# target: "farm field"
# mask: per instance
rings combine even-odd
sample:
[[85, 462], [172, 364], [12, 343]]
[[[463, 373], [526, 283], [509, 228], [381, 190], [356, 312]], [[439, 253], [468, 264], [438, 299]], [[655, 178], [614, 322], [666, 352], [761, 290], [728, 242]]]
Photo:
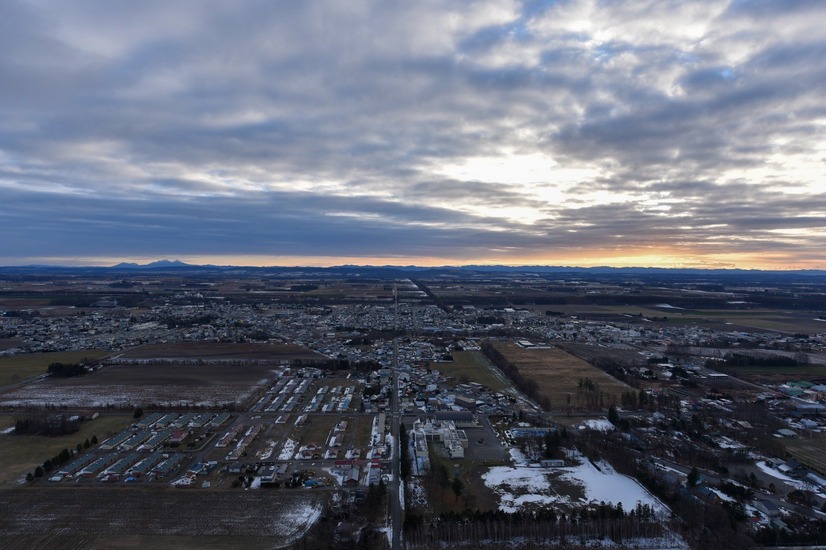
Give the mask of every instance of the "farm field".
[[559, 410], [567, 407], [569, 396], [571, 405], [575, 407], [586, 404], [578, 402], [582, 393], [579, 387], [580, 380], [589, 379], [596, 385], [599, 392], [603, 392], [609, 401], [613, 400], [618, 402], [622, 392], [629, 391], [629, 387], [578, 357], [558, 348], [540, 349], [523, 348], [514, 343], [506, 342], [497, 342], [494, 347], [517, 367], [524, 377], [535, 380], [539, 391], [550, 399], [552, 410]]
[[721, 370], [726, 373], [749, 382], [760, 384], [776, 384], [790, 381], [803, 380], [814, 382], [822, 381], [826, 380], [826, 365], [811, 365], [792, 367], [729, 367]]
[[437, 363], [431, 364], [431, 368], [439, 371], [448, 376], [452, 376], [461, 381], [465, 379], [468, 381], [480, 383], [494, 391], [501, 391], [509, 386], [504, 379], [496, 376], [488, 366], [488, 360], [478, 351], [456, 351], [452, 353], [454, 360], [452, 363]]
[[114, 365], [80, 377], [47, 380], [39, 381], [8, 391], [0, 396], [0, 406], [40, 406], [51, 404], [73, 407], [97, 407], [109, 405], [124, 407], [152, 404], [175, 406], [193, 405], [219, 407], [227, 403], [242, 403], [251, 397], [257, 388], [267, 383], [274, 374], [269, 366], [189, 365], [151, 365]]
[[0, 386], [12, 384], [25, 379], [47, 373], [48, 365], [56, 362], [75, 363], [84, 359], [98, 359], [108, 355], [106, 351], [93, 349], [89, 350], [27, 354], [0, 358]]
[[136, 347], [124, 352], [120, 357], [127, 359], [202, 359], [206, 361], [213, 359], [233, 359], [270, 360], [274, 361], [300, 359], [309, 360], [322, 360], [324, 357], [308, 349], [294, 344], [254, 343], [237, 344], [233, 343], [191, 342], [179, 342], [164, 344], [153, 344]]
[[0, 493], [0, 546], [7, 548], [20, 547], [21, 541], [25, 541], [24, 547], [63, 548], [136, 548], [157, 547], [180, 548], [277, 548], [287, 546], [299, 539], [320, 518], [324, 504], [324, 495], [293, 492], [280, 494], [265, 490], [230, 492], [201, 491], [173, 489], [146, 491], [126, 491], [104, 487], [76, 488], [64, 489], [28, 487], [24, 489], [10, 489]]
[[809, 439], [799, 438], [784, 440], [784, 444], [787, 451], [791, 456], [800, 462], [814, 469], [821, 475], [826, 475], [826, 436], [819, 436]]
[[[134, 421], [130, 413], [122, 415], [102, 415], [95, 419], [83, 422], [78, 432], [61, 437], [0, 435], [0, 454], [3, 458], [0, 462], [0, 487], [17, 486], [28, 472], [33, 472], [36, 466], [58, 454], [65, 448], [74, 449], [78, 443], [82, 443], [94, 435], [102, 442], [108, 437], [123, 430]], [[0, 426], [14, 426], [14, 415], [3, 415], [0, 419]]]
[[681, 324], [694, 323], [707, 326], [718, 325], [728, 326], [730, 331], [743, 327], [751, 331], [775, 331], [793, 334], [797, 333], [814, 334], [826, 332], [826, 322], [817, 320], [812, 312], [802, 311], [790, 311], [775, 309], [685, 309], [674, 307], [652, 305], [639, 308], [644, 316], [668, 316], [668, 323], [676, 323]]

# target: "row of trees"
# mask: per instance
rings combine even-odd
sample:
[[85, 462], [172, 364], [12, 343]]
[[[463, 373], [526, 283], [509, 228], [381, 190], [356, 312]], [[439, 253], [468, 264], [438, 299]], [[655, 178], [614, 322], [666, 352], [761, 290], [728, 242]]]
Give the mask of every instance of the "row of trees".
[[67, 435], [78, 431], [80, 420], [72, 420], [66, 414], [50, 415], [41, 409], [37, 411], [29, 411], [22, 415], [15, 417], [15, 426], [14, 435], [33, 435], [58, 436]]
[[538, 385], [536, 381], [521, 374], [517, 366], [511, 362], [498, 350], [489, 342], [483, 342], [481, 346], [481, 350], [491, 361], [501, 371], [512, 381], [517, 388], [529, 398], [538, 403], [543, 410], [550, 411], [551, 407], [551, 402], [547, 395], [540, 393]]
[[410, 473], [411, 467], [409, 448], [409, 435], [406, 428], [403, 423], [400, 423], [399, 432], [399, 447], [401, 456], [399, 457], [400, 463], [400, 475], [402, 479], [406, 481]]
[[70, 461], [76, 456], [80, 454], [87, 449], [98, 443], [97, 435], [93, 435], [91, 439], [87, 439], [82, 443], [78, 443], [75, 449], [71, 451], [66, 447], [59, 453], [51, 458], [46, 460], [42, 465], [37, 466], [33, 472], [27, 473], [26, 478], [27, 482], [32, 482], [36, 479], [48, 474]]
[[548, 507], [532, 513], [470, 510], [446, 513], [430, 520], [415, 514], [407, 514], [405, 521], [405, 538], [409, 548], [432, 548], [436, 543], [444, 545], [459, 544], [477, 547], [504, 544], [513, 544], [513, 540], [520, 540], [522, 544], [546, 544], [550, 541], [555, 541], [560, 545], [575, 544], [579, 541], [608, 538], [619, 544], [628, 539], [645, 538], [660, 538], [670, 536], [665, 527], [666, 520], [647, 505], [641, 504], [629, 512], [624, 511], [621, 504], [615, 506], [604, 502], [595, 506], [579, 508], [567, 513]]
[[73, 377], [82, 375], [86, 372], [84, 364], [80, 363], [65, 363], [55, 362], [48, 365], [47, 370], [48, 375], [52, 377]]
[[714, 359], [709, 359], [706, 363], [707, 368], [736, 367], [772, 367], [791, 368], [808, 365], [810, 360], [809, 356], [805, 353], [800, 352], [792, 356], [774, 354], [762, 355], [755, 355], [740, 353], [728, 353], [724, 356], [722, 361]]

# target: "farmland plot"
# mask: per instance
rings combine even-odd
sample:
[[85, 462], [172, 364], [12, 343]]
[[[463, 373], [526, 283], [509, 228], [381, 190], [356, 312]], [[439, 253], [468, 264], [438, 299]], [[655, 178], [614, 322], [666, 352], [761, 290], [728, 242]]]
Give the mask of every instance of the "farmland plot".
[[587, 404], [579, 382], [587, 378], [594, 384], [593, 388], [604, 394], [608, 402], [618, 402], [622, 392], [631, 390], [628, 386], [612, 377], [600, 369], [559, 348], [539, 349], [522, 348], [514, 343], [496, 342], [494, 347], [517, 367], [524, 377], [535, 380], [538, 385], [539, 393], [548, 396], [554, 409], [564, 407], [569, 404], [574, 406]]
[[141, 405], [219, 407], [227, 403], [240, 404], [245, 402], [274, 376], [274, 371], [264, 366], [182, 365], [115, 365], [89, 375], [73, 378], [43, 380], [0, 394], [0, 405], [14, 407], [41, 406], [56, 404], [69, 407], [103, 407], [110, 405], [117, 407], [131, 407]]
[[196, 537], [204, 547], [217, 536], [221, 540], [245, 536], [266, 537], [269, 547], [282, 548], [294, 543], [320, 518], [324, 507], [323, 496], [299, 492], [273, 494], [269, 491], [225, 492], [198, 492], [194, 490], [172, 489], [165, 491], [127, 491], [105, 488], [62, 490], [31, 487], [0, 492], [0, 546], [9, 548], [20, 543], [21, 536], [38, 547], [37, 543], [58, 535], [62, 546], [104, 546], [107, 542], [116, 547], [119, 538], [139, 536], [178, 537]]

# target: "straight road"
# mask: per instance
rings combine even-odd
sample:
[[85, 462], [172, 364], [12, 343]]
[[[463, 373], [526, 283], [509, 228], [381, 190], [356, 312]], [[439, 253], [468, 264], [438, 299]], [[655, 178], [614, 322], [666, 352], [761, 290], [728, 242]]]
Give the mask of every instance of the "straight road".
[[392, 461], [391, 506], [391, 519], [392, 531], [391, 550], [401, 550], [401, 536], [402, 520], [401, 516], [400, 469], [401, 453], [408, 450], [400, 448], [400, 426], [399, 403], [398, 370], [398, 341], [394, 339], [393, 356], [392, 381], [391, 418], [393, 441]]

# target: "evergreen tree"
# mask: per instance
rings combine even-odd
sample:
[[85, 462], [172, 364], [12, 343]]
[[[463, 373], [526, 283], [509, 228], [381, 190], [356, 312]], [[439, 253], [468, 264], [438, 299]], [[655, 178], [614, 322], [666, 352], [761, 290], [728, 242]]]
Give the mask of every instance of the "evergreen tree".
[[461, 479], [457, 476], [456, 478], [455, 476], [451, 485], [451, 488], [455, 495], [457, 502], [464, 489], [464, 485]]
[[687, 481], [688, 487], [693, 487], [697, 485], [699, 481], [700, 477], [699, 472], [696, 467], [693, 467], [687, 476]]
[[619, 422], [620, 418], [615, 406], [611, 405], [608, 412], [608, 419], [612, 424], [617, 425]]

